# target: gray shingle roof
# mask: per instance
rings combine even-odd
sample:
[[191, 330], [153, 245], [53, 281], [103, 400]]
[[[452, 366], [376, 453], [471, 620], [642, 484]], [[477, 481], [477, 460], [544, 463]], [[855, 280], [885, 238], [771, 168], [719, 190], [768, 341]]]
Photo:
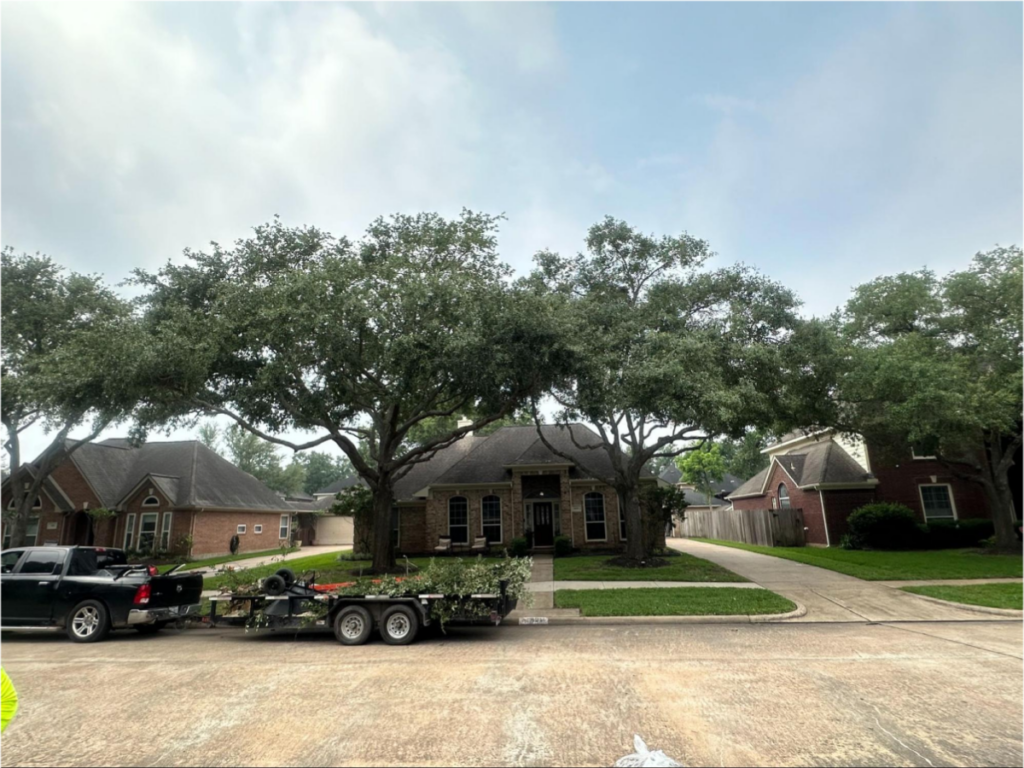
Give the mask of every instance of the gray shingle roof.
[[362, 482], [362, 480], [357, 476], [344, 477], [337, 480], [316, 492], [317, 495], [328, 494], [335, 494], [340, 491]]
[[[774, 457], [773, 464], [777, 461], [799, 486], [804, 487], [822, 484], [849, 484], [866, 483], [874, 479], [872, 475], [864, 470], [840, 445], [831, 440], [823, 440], [798, 449], [796, 452]], [[772, 467], [771, 466], [746, 482], [730, 494], [730, 498], [760, 493], [767, 473]]]
[[125, 496], [148, 477], [176, 507], [205, 507], [238, 509], [289, 510], [290, 505], [256, 478], [240, 469], [198, 441], [150, 442], [134, 448], [124, 438], [113, 438], [99, 443], [83, 445], [71, 457], [106, 506], [113, 507], [122, 502]]

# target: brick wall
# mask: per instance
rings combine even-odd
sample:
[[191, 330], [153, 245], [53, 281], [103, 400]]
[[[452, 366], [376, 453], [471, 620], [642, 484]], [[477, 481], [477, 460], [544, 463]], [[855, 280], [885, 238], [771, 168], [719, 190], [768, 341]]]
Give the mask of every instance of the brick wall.
[[[30, 512], [30, 518], [38, 517], [38, 528], [36, 540], [26, 540], [25, 545], [42, 545], [49, 540], [59, 543], [64, 531], [65, 517], [45, 492], [40, 491], [40, 507]], [[10, 512], [9, 507], [15, 489], [11, 487], [16, 484], [12, 482], [7, 484], [0, 496], [0, 502], [5, 515]], [[0, 528], [0, 534], [5, 540], [10, 522], [4, 522]], [[23, 492], [19, 484], [18, 491]], [[47, 527], [55, 524], [54, 528]]]
[[877, 491], [877, 499], [903, 504], [916, 512], [921, 522], [925, 520], [919, 489], [921, 484], [949, 484], [954, 504], [958, 518], [990, 518], [991, 514], [982, 488], [980, 484], [958, 478], [942, 465], [933, 460], [909, 458], [903, 461], [888, 461], [880, 456], [877, 460], [872, 453], [872, 471], [880, 482]]
[[806, 540], [807, 544], [826, 545], [830, 540], [833, 545], [838, 545], [838, 538], [834, 535], [830, 520], [830, 526], [827, 536], [825, 529], [821, 506], [821, 502], [818, 491], [804, 491], [798, 488], [794, 482], [779, 464], [775, 464], [770, 475], [766, 495], [733, 500], [733, 508], [741, 510], [770, 509], [778, 506], [778, 487], [785, 484], [790, 500], [790, 506], [802, 510], [804, 520]]
[[[278, 548], [283, 543], [279, 536], [279, 525], [282, 512], [260, 512], [248, 510], [236, 511], [215, 511], [205, 510], [195, 512], [195, 519], [193, 529], [193, 557], [222, 555], [230, 553], [230, 539], [235, 535], [239, 525], [246, 525], [245, 533], [239, 533], [239, 552], [251, 552]], [[254, 528], [258, 525], [262, 525], [262, 533], [257, 534]]]
[[[451, 498], [458, 496], [467, 498], [469, 524], [468, 545], [471, 545], [474, 538], [482, 535], [482, 499], [489, 495], [497, 496], [501, 500], [502, 541], [491, 546], [510, 546], [515, 525], [511, 492], [509, 488], [496, 487], [494, 488], [433, 490], [425, 505], [424, 524], [426, 549], [431, 550], [436, 546], [439, 537], [449, 535], [448, 503]], [[402, 551], [412, 551], [406, 549], [403, 544]]]

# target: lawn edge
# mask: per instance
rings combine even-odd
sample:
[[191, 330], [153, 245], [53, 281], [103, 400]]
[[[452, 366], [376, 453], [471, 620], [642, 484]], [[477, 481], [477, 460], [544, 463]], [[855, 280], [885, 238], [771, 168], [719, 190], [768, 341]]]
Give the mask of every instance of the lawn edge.
[[908, 587], [900, 587], [900, 591], [921, 599], [949, 607], [951, 606], [976, 612], [1000, 616], [1019, 618], [1024, 617], [1024, 610], [1004, 609], [959, 602], [945, 600], [938, 598], [909, 591]]
[[690, 615], [668, 616], [570, 617], [549, 618], [545, 624], [527, 624], [509, 623], [502, 626], [527, 627], [588, 624], [599, 625], [672, 624], [747, 624], [780, 622], [801, 617], [807, 613], [806, 606], [787, 597], [797, 605], [796, 609], [785, 613], [776, 614], [734, 615]]

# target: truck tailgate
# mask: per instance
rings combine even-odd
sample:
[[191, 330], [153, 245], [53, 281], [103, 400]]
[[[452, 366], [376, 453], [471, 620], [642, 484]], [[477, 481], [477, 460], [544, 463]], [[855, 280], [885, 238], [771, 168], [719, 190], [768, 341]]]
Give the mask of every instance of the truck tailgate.
[[203, 575], [185, 573], [179, 574], [175, 573], [167, 576], [154, 576], [150, 578], [151, 595], [148, 607], [157, 608], [200, 603], [203, 584]]

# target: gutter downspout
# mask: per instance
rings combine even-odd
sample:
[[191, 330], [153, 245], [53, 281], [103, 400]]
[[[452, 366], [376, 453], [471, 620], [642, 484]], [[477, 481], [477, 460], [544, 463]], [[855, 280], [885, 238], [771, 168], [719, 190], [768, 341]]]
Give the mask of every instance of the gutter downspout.
[[826, 546], [831, 547], [825, 504], [823, 496], [823, 492], [819, 487], [819, 496], [823, 519], [823, 523], [826, 536]]

